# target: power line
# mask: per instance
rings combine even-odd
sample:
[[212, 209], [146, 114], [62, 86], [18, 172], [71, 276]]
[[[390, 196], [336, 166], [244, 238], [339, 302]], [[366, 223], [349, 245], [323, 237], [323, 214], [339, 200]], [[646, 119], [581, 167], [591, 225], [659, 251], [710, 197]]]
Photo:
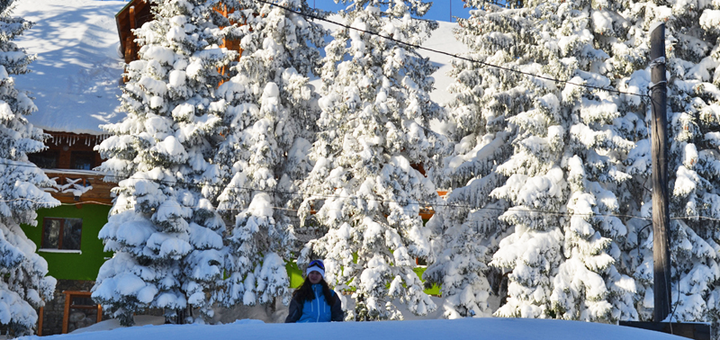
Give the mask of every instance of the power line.
[[[538, 215], [562, 217], [598, 217], [605, 218], [612, 217], [633, 219], [646, 220], [651, 221], [653, 218], [633, 215], [622, 214], [596, 213], [588, 214], [590, 213], [575, 213], [551, 211], [541, 210], [515, 206], [510, 208], [526, 208], [514, 211], [530, 215]], [[506, 209], [489, 207], [477, 207], [448, 204], [436, 204], [434, 207], [468, 208], [477, 211], [487, 210], [488, 211], [507, 212], [511, 210]], [[720, 218], [709, 217], [698, 215], [692, 215], [688, 216], [677, 216], [669, 218], [672, 220], [703, 220], [716, 222], [720, 222]], [[0, 200], [0, 202], [5, 203], [20, 201], [27, 201], [38, 204], [48, 205], [55, 202], [41, 201], [25, 198], [16, 198], [8, 200]], [[61, 203], [60, 206], [74, 206], [86, 204], [92, 204], [110, 206], [115, 205], [98, 201], [82, 201], [84, 202], [65, 203]], [[273, 206], [272, 209], [276, 210], [295, 211], [299, 209], [295, 209]], [[397, 201], [387, 200], [366, 200], [371, 201], [385, 203], [397, 203]], [[321, 196], [325, 198], [355, 199], [351, 197], [331, 196]], [[242, 211], [246, 209], [231, 209], [227, 211]], [[248, 189], [255, 191], [264, 191], [262, 190]]]
[[[562, 217], [591, 217], [608, 218], [612, 217], [619, 218], [649, 220], [652, 218], [640, 216], [624, 214], [602, 213], [574, 213], [534, 209], [523, 206], [515, 206], [508, 209], [489, 207], [479, 207], [459, 204], [423, 202], [419, 201], [409, 201], [406, 205], [419, 205], [421, 210], [428, 208], [433, 209], [442, 207], [445, 208], [457, 208], [468, 209], [476, 211], [485, 211], [508, 212], [515, 208], [521, 208], [514, 213], [521, 213], [527, 215], [538, 215]], [[279, 194], [277, 193], [303, 198], [305, 193], [298, 191], [290, 191], [274, 190], [234, 186], [223, 186], [210, 184], [210, 187], [234, 189], [251, 192], [261, 192]], [[400, 203], [400, 201], [384, 199], [369, 199], [361, 197], [330, 195], [324, 195], [310, 195], [306, 199], [326, 200], [329, 199], [351, 200], [362, 199], [368, 202], [385, 203]], [[703, 220], [716, 222], [720, 222], [720, 218], [716, 218], [699, 215], [693, 215], [689, 216], [677, 216], [669, 218], [672, 220]], [[84, 202], [66, 203], [61, 203], [62, 206], [70, 206], [86, 204], [96, 204], [100, 205], [113, 206], [112, 204], [96, 201], [82, 201]], [[25, 200], [35, 203], [47, 205], [53, 203], [23, 198], [16, 198], [9, 200], [0, 200], [0, 202], [6, 203]], [[299, 211], [296, 209], [272, 206], [276, 210]], [[172, 185], [176, 182], [158, 181], [150, 180], [151, 181], [167, 185]], [[142, 180], [149, 180], [145, 178], [135, 178], [131, 177], [127, 179]], [[246, 209], [230, 209], [226, 211], [242, 211]]]
[[641, 94], [622, 91], [616, 89], [584, 84], [580, 84], [574, 83], [568, 80], [563, 80], [531, 73], [503, 66], [493, 64], [470, 58], [461, 56], [448, 52], [436, 49], [421, 46], [401, 41], [396, 39], [376, 32], [365, 30], [331, 20], [309, 13], [304, 13], [293, 9], [289, 7], [263, 0], [254, 0], [254, 1], [277, 7], [304, 17], [322, 21], [367, 34], [374, 35], [393, 42], [417, 49], [427, 51], [478, 64], [485, 66], [499, 69], [541, 79], [562, 83], [575, 86], [589, 88], [618, 94], [638, 96], [639, 97], [651, 97], [645, 94]]
[[[369, 202], [384, 203], [400, 203], [399, 201], [387, 199], [369, 199], [358, 196], [343, 196], [328, 194], [312, 194], [298, 190], [296, 191], [286, 191], [275, 189], [266, 189], [238, 186], [203, 183], [205, 187], [236, 190], [252, 192], [262, 192], [292, 196], [304, 199], [317, 200], [342, 199], [352, 200], [361, 199]], [[553, 216], [570, 217], [574, 216], [597, 217], [611, 217], [647, 220], [652, 218], [633, 215], [604, 213], [581, 214], [577, 214], [559, 211], [552, 211], [536, 209], [532, 209], [525, 206], [516, 206], [513, 208], [522, 208], [517, 212], [524, 212], [528, 214], [538, 214], [548, 216]], [[480, 207], [469, 205], [415, 201], [408, 200], [405, 205], [418, 205], [421, 209], [450, 208], [467, 209], [477, 211], [483, 210], [503, 212], [510, 211], [507, 209], [496, 208], [490, 207]], [[699, 215], [694, 215], [690, 216], [681, 216], [671, 217], [672, 220], [705, 220], [709, 221], [720, 222], [720, 218], [716, 218]], [[126, 180], [145, 180], [164, 185], [171, 186], [177, 185], [177, 182], [165, 181], [158, 181], [151, 179], [134, 177], [130, 176]], [[100, 205], [113, 206], [112, 204], [96, 201], [82, 201], [84, 202], [66, 203], [61, 203], [61, 206], [69, 206], [87, 204], [96, 204]], [[7, 203], [25, 200], [35, 203], [46, 205], [54, 202], [37, 201], [25, 198], [16, 198], [11, 200], [0, 199], [0, 202]], [[0, 165], [11, 165], [19, 167], [36, 168], [42, 170], [34, 165], [20, 163], [16, 164], [5, 163], [0, 160]], [[107, 181], [118, 183], [123, 179], [100, 173], [96, 174], [110, 180]], [[276, 207], [271, 207], [276, 210], [282, 210], [297, 211], [297, 209], [291, 209], [283, 207]], [[241, 211], [245, 209], [231, 209], [230, 211]]]

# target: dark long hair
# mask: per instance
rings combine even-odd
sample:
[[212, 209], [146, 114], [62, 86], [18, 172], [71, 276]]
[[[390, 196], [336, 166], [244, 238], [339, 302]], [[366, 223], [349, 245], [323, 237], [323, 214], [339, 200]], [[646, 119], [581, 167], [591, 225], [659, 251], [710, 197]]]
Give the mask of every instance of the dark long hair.
[[[314, 294], [312, 290], [312, 284], [307, 276], [303, 283], [293, 294], [293, 299], [297, 299], [298, 302], [303, 303], [307, 301], [311, 301], [315, 298]], [[327, 283], [323, 277], [319, 283], [322, 287], [323, 294], [325, 299], [329, 306], [333, 306], [337, 297], [333, 294]]]

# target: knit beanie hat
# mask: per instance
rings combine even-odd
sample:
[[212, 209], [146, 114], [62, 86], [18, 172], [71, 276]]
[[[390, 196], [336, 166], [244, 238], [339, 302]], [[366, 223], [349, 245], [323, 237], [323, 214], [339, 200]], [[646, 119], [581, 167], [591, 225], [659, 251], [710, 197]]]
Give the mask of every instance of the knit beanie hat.
[[314, 260], [309, 263], [309, 264], [306, 270], [306, 276], [310, 274], [312, 272], [319, 272], [324, 279], [324, 264], [322, 260]]

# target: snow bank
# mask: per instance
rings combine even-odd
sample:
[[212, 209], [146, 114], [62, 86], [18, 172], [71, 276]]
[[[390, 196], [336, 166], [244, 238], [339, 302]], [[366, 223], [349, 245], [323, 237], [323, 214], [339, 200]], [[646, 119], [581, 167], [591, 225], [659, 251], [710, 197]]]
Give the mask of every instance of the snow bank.
[[[239, 320], [232, 324], [218, 325], [167, 325], [118, 328], [111, 331], [88, 332], [49, 336], [41, 339], [84, 340], [92, 340], [101, 338], [105, 340], [123, 340], [127, 339], [140, 340], [171, 339], [175, 340], [216, 339], [252, 339], [275, 340], [325, 338], [352, 340], [370, 339], [377, 340], [415, 339], [484, 339], [523, 340], [529, 339], [540, 340], [577, 339], [591, 340], [610, 339], [618, 340], [653, 339], [685, 339], [680, 337], [657, 332], [627, 327], [575, 321], [534, 319], [472, 318], [452, 320], [429, 320], [366, 322], [287, 324], [266, 324], [258, 320]], [[18, 339], [40, 339], [37, 335]], [[106, 321], [95, 326], [99, 330]]]

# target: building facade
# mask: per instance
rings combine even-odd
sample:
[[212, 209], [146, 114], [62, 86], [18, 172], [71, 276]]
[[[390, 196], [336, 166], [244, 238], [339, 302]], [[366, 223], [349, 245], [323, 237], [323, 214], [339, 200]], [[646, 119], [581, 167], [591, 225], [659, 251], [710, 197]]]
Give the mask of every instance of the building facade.
[[37, 251], [48, 263], [48, 274], [58, 280], [53, 300], [46, 302], [46, 306], [39, 311], [38, 335], [46, 335], [64, 333], [93, 324], [102, 319], [102, 314], [98, 305], [92, 302], [89, 296], [100, 267], [111, 254], [103, 251], [103, 245], [97, 235], [107, 221], [112, 202], [111, 189], [116, 183], [105, 182], [103, 174], [92, 170], [102, 162], [98, 153], [91, 149], [103, 139], [103, 135], [81, 134], [46, 131], [51, 137], [46, 142], [48, 149], [43, 152], [30, 155], [30, 160], [43, 169], [48, 176], [57, 184], [51, 188], [45, 188], [62, 203], [58, 207], [38, 210], [37, 227], [23, 226], [25, 233], [37, 246]]

